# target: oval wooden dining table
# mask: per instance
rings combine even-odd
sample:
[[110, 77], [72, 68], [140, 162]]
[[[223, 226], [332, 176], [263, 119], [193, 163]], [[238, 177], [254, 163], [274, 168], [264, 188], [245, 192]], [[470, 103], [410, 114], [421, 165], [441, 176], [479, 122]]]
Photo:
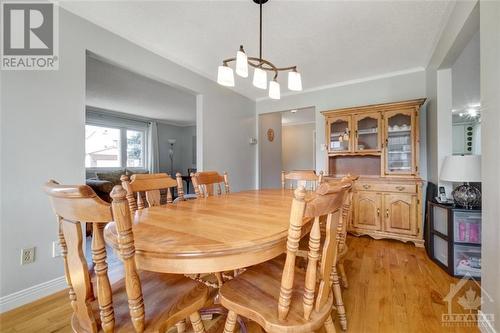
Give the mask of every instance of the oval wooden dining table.
[[[266, 189], [239, 192], [218, 196], [178, 202], [174, 204], [150, 207], [135, 212], [133, 230], [136, 254], [136, 262], [139, 269], [164, 273], [194, 274], [227, 271], [246, 267], [267, 261], [285, 252], [291, 204], [293, 196], [293, 190], [273, 189]], [[110, 222], [105, 228], [105, 239], [114, 249], [118, 249], [116, 225]], [[309, 223], [305, 223], [304, 234], [309, 231]]]

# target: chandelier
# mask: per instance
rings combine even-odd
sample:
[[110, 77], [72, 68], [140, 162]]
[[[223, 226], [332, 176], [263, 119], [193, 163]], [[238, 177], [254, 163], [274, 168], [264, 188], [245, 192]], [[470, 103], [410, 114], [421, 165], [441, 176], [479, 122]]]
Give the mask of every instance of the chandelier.
[[288, 89], [292, 91], [302, 91], [301, 75], [297, 70], [297, 66], [283, 67], [277, 67], [272, 63], [262, 57], [262, 5], [269, 0], [252, 0], [260, 6], [259, 43], [259, 57], [247, 57], [242, 44], [237, 52], [236, 57], [223, 60], [222, 65], [218, 67], [218, 73], [217, 82], [221, 85], [230, 87], [234, 87], [235, 83], [233, 69], [227, 64], [236, 60], [235, 68], [236, 74], [244, 78], [248, 77], [249, 65], [254, 68], [253, 79], [253, 85], [257, 88], [267, 90], [267, 72], [274, 73], [273, 79], [269, 82], [269, 97], [272, 99], [280, 99], [280, 85], [277, 81], [278, 73], [284, 71], [288, 71]]

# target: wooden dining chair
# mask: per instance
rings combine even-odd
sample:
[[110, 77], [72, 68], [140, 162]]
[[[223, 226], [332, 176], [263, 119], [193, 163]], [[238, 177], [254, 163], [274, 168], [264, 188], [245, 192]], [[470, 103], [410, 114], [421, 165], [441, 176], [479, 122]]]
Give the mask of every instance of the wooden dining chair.
[[341, 182], [347, 183], [351, 182], [351, 185], [345, 196], [342, 209], [342, 216], [341, 220], [339, 224], [339, 253], [338, 257], [337, 266], [338, 271], [340, 280], [344, 288], [348, 288], [348, 281], [347, 276], [345, 272], [344, 261], [348, 251], [348, 247], [346, 242], [347, 238], [347, 230], [349, 226], [352, 222], [353, 211], [352, 206], [353, 192], [352, 190], [354, 182], [360, 177], [349, 174], [341, 179]]
[[[320, 185], [315, 193], [306, 193], [305, 187], [301, 186], [295, 190], [291, 210], [286, 251], [286, 255], [252, 267], [224, 284], [220, 290], [221, 304], [229, 310], [224, 332], [229, 333], [233, 332], [237, 315], [245, 317], [258, 323], [266, 332], [310, 332], [320, 329], [323, 325], [327, 333], [336, 331], [331, 316], [333, 301], [330, 278], [333, 264], [336, 260], [338, 246], [337, 231], [345, 189], [341, 186], [334, 186], [326, 183]], [[295, 264], [298, 247], [304, 224], [312, 219], [312, 225], [309, 237], [309, 258], [306, 272], [296, 269]], [[322, 248], [320, 248], [320, 216], [326, 216], [326, 233]]]
[[[177, 188], [178, 198], [180, 200], [184, 200], [184, 195], [182, 177], [180, 173], [176, 173], [176, 180], [172, 179], [167, 173], [157, 173], [155, 174], [133, 174], [130, 178], [126, 175], [122, 175], [121, 178], [123, 188], [127, 191], [127, 199], [132, 212], [148, 207], [155, 206], [165, 203], [172, 203], [173, 201], [172, 188]], [[161, 191], [166, 191], [166, 200], [162, 199]]]
[[191, 173], [192, 182], [195, 192], [198, 197], [207, 197], [215, 194], [220, 195], [222, 194], [222, 185], [224, 188], [224, 193], [230, 193], [230, 188], [227, 171], [222, 176], [216, 171], [205, 171], [201, 172]]
[[338, 255], [337, 260], [332, 269], [332, 286], [335, 298], [338, 320], [343, 331], [347, 330], [347, 325], [348, 323], [340, 283], [346, 288], [348, 287], [348, 282], [344, 266], [344, 261], [348, 251], [348, 247], [346, 242], [347, 236], [347, 229], [352, 219], [352, 198], [353, 196], [352, 189], [354, 181], [358, 179], [358, 176], [353, 176], [349, 174], [341, 179], [340, 184], [348, 184], [349, 187], [345, 194], [342, 207], [342, 215], [338, 226], [337, 237], [339, 241], [338, 246]]
[[[165, 332], [179, 321], [189, 317], [196, 333], [203, 333], [204, 329], [198, 310], [202, 308], [208, 297], [208, 288], [202, 284], [180, 275], [164, 274], [136, 270], [134, 239], [131, 216], [126, 197], [126, 192], [119, 184], [112, 189], [111, 196], [113, 200], [111, 204], [101, 200], [88, 185], [60, 185], [54, 181], [48, 181], [44, 189], [48, 195], [59, 224], [59, 237], [71, 304], [73, 311], [71, 325], [74, 332], [147, 332]], [[105, 225], [114, 220], [118, 231], [119, 248], [118, 253], [124, 267], [124, 277], [111, 285], [108, 275], [107, 255], [103, 231]], [[83, 239], [81, 223], [91, 223], [93, 228], [92, 249], [92, 258], [95, 264], [95, 279], [96, 287], [92, 289], [92, 282], [83, 250]], [[97, 290], [96, 300], [91, 290]]]
[[321, 184], [323, 180], [323, 170], [317, 176], [316, 171], [312, 170], [296, 170], [288, 172], [282, 171], [281, 175], [281, 179], [282, 189], [287, 188], [287, 182], [288, 184], [288, 188], [292, 189], [303, 185], [306, 189], [315, 190], [319, 184]]
[[[348, 250], [346, 242], [347, 234], [347, 228], [352, 218], [352, 189], [354, 181], [360, 177], [349, 174], [339, 180], [335, 181], [329, 181], [330, 184], [340, 186], [346, 189], [343, 200], [340, 220], [337, 229], [338, 249], [338, 254], [337, 259], [332, 268], [332, 273], [331, 277], [333, 293], [335, 298], [335, 304], [340, 325], [343, 330], [347, 330], [347, 319], [340, 283], [347, 288], [348, 284], [344, 266], [344, 261]], [[298, 255], [305, 259], [308, 259], [308, 243], [306, 238], [302, 238], [299, 245]], [[324, 224], [321, 224], [322, 241], [325, 233]]]

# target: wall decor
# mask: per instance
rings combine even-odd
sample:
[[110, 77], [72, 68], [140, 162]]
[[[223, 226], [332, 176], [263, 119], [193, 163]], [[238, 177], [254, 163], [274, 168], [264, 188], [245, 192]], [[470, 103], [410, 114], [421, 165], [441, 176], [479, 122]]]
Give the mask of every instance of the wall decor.
[[274, 135], [275, 137], [274, 131], [271, 127], [270, 129], [268, 129], [267, 133], [267, 137], [270, 142], [273, 142], [274, 140]]

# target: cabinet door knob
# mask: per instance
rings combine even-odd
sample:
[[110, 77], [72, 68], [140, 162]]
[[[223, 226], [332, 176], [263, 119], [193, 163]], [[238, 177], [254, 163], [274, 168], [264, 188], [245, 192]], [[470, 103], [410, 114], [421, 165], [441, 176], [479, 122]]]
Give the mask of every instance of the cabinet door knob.
[[369, 189], [371, 186], [367, 184], [364, 184], [363, 187], [365, 189]]
[[377, 208], [377, 216], [380, 216], [380, 208]]
[[389, 209], [386, 209], [386, 217], [389, 218]]
[[406, 188], [403, 186], [396, 186], [396, 188], [398, 191], [402, 191]]

